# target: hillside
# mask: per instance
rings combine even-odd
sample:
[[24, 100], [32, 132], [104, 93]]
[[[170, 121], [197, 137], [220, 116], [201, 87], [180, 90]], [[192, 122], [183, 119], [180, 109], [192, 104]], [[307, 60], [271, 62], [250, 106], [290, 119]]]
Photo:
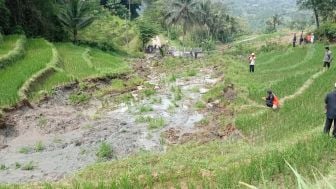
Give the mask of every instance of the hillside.
[[[96, 189], [162, 189], [224, 188], [233, 189], [248, 188], [333, 189], [336, 184], [334, 167], [336, 150], [335, 138], [323, 132], [326, 117], [325, 96], [336, 88], [335, 64], [328, 69], [322, 67], [323, 61], [331, 61], [332, 53], [326, 50], [336, 51], [336, 15], [325, 13], [334, 9], [336, 5], [330, 1], [317, 1], [321, 24], [316, 18], [316, 29], [301, 20], [309, 22], [310, 13], [298, 11], [294, 0], [279, 0], [273, 1], [259, 0], [222, 0], [223, 4], [209, 0], [149, 0], [139, 16], [134, 9], [143, 1], [69, 0], [65, 1], [43, 0], [18, 1], [0, 0], [0, 189]], [[265, 31], [265, 21], [274, 14], [279, 14], [284, 21], [277, 28], [275, 19], [272, 27]], [[306, 27], [304, 34], [305, 40], [295, 46], [292, 33], [301, 31], [300, 27]], [[246, 31], [243, 19], [248, 20], [253, 32]], [[275, 100], [270, 103], [265, 96], [272, 93]], [[310, 41], [312, 31], [316, 41]]]
[[272, 1], [266, 0], [222, 0], [219, 1], [222, 2], [228, 7], [229, 12], [236, 16], [240, 17], [247, 21], [247, 25], [250, 27], [252, 31], [261, 31], [265, 30], [266, 25], [265, 24], [268, 19], [274, 15], [277, 14], [281, 15], [284, 24], [288, 24], [291, 21], [304, 20], [311, 23], [311, 19], [312, 15], [311, 12], [305, 11], [299, 11], [296, 4], [296, 0], [276, 0]]
[[[164, 58], [161, 64], [157, 64], [155, 59], [147, 59], [137, 70], [138, 74], [147, 77], [129, 79], [125, 78], [114, 79], [107, 85], [90, 81], [68, 89], [60, 89], [46, 102], [42, 102], [33, 110], [19, 110], [13, 113], [11, 120], [17, 120], [17, 127], [25, 127], [37, 129], [44, 134], [35, 138], [27, 137], [23, 145], [18, 139], [7, 148], [6, 157], [1, 158], [5, 172], [0, 172], [2, 182], [15, 181], [19, 178], [27, 181], [43, 179], [40, 171], [44, 172], [47, 178], [53, 180], [52, 175], [76, 170], [84, 164], [94, 163], [96, 158], [108, 158], [107, 154], [99, 157], [99, 153], [108, 154], [109, 145], [102, 147], [102, 145], [111, 144], [113, 161], [94, 164], [61, 182], [47, 184], [48, 188], [69, 187], [92, 188], [145, 188], [194, 187], [199, 184], [206, 188], [243, 188], [242, 182], [265, 188], [296, 188], [296, 177], [285, 161], [292, 165], [301, 175], [314, 182], [314, 177], [311, 166], [320, 171], [323, 175], [333, 174], [329, 166], [336, 148], [332, 138], [320, 135], [323, 125], [323, 99], [325, 94], [332, 89], [335, 78], [333, 73], [335, 67], [328, 71], [321, 71], [321, 62], [324, 44], [306, 45], [302, 47], [292, 48], [278, 44], [270, 51], [257, 50], [257, 62], [256, 73], [248, 75], [245, 60], [240, 52], [246, 52], [262, 43], [258, 38], [246, 42], [245, 49], [237, 42], [225, 53], [216, 52], [200, 60]], [[109, 64], [103, 62], [109, 55], [95, 49], [89, 49], [59, 42], [55, 46], [65, 65], [60, 68], [71, 77], [94, 76], [99, 65], [105, 67]], [[282, 102], [279, 112], [265, 108], [261, 99], [267, 89], [272, 89]], [[15, 169], [15, 162], [24, 167], [31, 166], [30, 174], [34, 175], [33, 179], [23, 177], [11, 178], [6, 172], [18, 176], [27, 168]], [[34, 152], [34, 146], [37, 139], [43, 147], [40, 151]], [[48, 161], [61, 163], [65, 166], [46, 166]], [[94, 69], [89, 69], [85, 56], [89, 56]], [[78, 68], [69, 65], [75, 60], [79, 64], [85, 65]], [[39, 41], [28, 40], [26, 48]], [[58, 112], [58, 118], [52, 116], [54, 107]], [[67, 154], [66, 160], [62, 155], [54, 155], [63, 152]], [[78, 116], [74, 110], [84, 112]], [[17, 115], [25, 115], [23, 119], [18, 119]], [[24, 134], [35, 133], [27, 129]], [[57, 78], [61, 71], [50, 78]], [[104, 143], [96, 141], [104, 137]], [[30, 188], [37, 186], [23, 185]], [[86, 139], [78, 142], [78, 138]], [[74, 76], [69, 73], [79, 73]], [[57, 132], [57, 142], [54, 137]], [[134, 84], [141, 87], [134, 88]], [[68, 118], [62, 117], [65, 113]]]

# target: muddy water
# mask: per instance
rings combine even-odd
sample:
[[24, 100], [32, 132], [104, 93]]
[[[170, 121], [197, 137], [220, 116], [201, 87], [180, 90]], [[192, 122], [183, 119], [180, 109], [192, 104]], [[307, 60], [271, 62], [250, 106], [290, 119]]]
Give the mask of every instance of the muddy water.
[[[149, 76], [148, 82], [155, 85], [157, 92], [154, 96], [128, 104], [110, 104], [107, 108], [99, 99], [92, 99], [87, 106], [72, 106], [67, 99], [71, 91], [60, 90], [48, 101], [35, 106], [35, 109], [22, 109], [10, 114], [10, 124], [6, 130], [0, 130], [0, 146], [4, 146], [0, 151], [0, 165], [2, 165], [0, 172], [0, 183], [17, 183], [37, 181], [52, 181], [61, 179], [85, 167], [98, 161], [96, 154], [102, 141], [104, 141], [112, 146], [114, 159], [124, 158], [143, 150], [155, 152], [164, 152], [167, 143], [163, 142], [162, 135], [168, 131], [174, 133], [172, 143], [178, 143], [183, 136], [197, 131], [196, 123], [206, 116], [196, 111], [195, 103], [201, 99], [203, 93], [207, 92], [207, 88], [219, 81], [211, 76], [211, 70], [201, 70], [198, 76], [179, 79], [175, 82], [161, 84], [166, 75], [159, 74], [154, 71]], [[136, 120], [141, 116], [156, 118], [161, 117], [164, 121], [164, 127], [155, 129], [148, 129], [148, 123], [140, 123]], [[172, 86], [181, 88], [182, 100], [175, 101], [171, 89]], [[152, 107], [152, 111], [144, 113], [139, 113], [140, 107], [144, 105]], [[36, 150], [38, 142], [43, 146], [41, 150]], [[155, 101], [152, 99], [160, 99]]]

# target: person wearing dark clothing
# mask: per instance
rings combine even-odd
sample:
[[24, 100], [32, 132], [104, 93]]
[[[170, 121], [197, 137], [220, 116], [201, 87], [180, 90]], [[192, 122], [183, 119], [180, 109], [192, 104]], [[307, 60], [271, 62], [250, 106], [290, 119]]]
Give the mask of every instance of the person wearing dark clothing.
[[273, 96], [272, 91], [267, 91], [268, 94], [266, 98], [266, 106], [269, 107], [273, 107], [274, 94]]
[[301, 46], [304, 40], [303, 35], [303, 30], [302, 33], [301, 33], [299, 41], [299, 42]]
[[279, 106], [279, 100], [277, 96], [275, 95], [274, 94], [271, 90], [268, 90], [267, 93], [267, 95], [265, 99], [266, 103], [266, 106], [274, 109], [274, 110], [278, 108]]
[[294, 33], [293, 42], [293, 47], [297, 46], [296, 45], [297, 40], [296, 33]]
[[333, 121], [334, 123], [334, 128], [332, 132], [333, 135], [336, 139], [336, 129], [335, 125], [336, 117], [336, 82], [335, 85], [335, 90], [327, 95], [325, 98], [326, 117], [326, 120], [324, 129], [324, 133], [328, 134], [328, 136], [330, 131]]

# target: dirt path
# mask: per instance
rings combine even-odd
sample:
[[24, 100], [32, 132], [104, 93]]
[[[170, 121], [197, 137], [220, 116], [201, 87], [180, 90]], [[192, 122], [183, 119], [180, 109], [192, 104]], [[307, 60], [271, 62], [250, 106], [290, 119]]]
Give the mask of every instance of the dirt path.
[[[292, 99], [296, 98], [296, 97], [301, 95], [312, 85], [315, 80], [316, 79], [322, 75], [325, 71], [323, 70], [321, 70], [310, 77], [296, 92], [290, 95], [288, 95], [280, 99], [280, 105], [283, 106], [284, 106], [285, 102]], [[239, 108], [243, 109], [249, 107], [260, 107], [262, 106], [253, 101], [249, 99], [247, 100], [250, 100], [252, 104], [250, 105], [244, 105]], [[266, 113], [267, 109], [266, 107], [265, 109], [258, 111], [250, 115], [254, 117], [259, 116], [265, 113]]]
[[307, 80], [294, 94], [286, 96], [281, 99], [280, 100], [280, 104], [284, 105], [285, 101], [290, 100], [304, 93], [313, 83], [315, 79], [322, 75], [325, 71], [323, 70], [321, 71], [320, 71], [316, 73]]
[[[212, 70], [201, 68], [196, 76], [178, 79], [174, 82], [163, 82], [166, 78], [165, 73], [159, 73], [148, 63], [145, 69], [151, 69], [151, 73], [148, 77], [148, 82], [155, 85], [156, 94], [147, 98], [126, 103], [115, 104], [113, 100], [114, 96], [108, 96], [103, 99], [92, 98], [87, 105], [75, 106], [69, 102], [69, 96], [74, 89], [58, 89], [48, 101], [35, 105], [34, 109], [24, 108], [11, 113], [8, 118], [8, 125], [0, 131], [0, 179], [0, 183], [17, 183], [39, 181], [55, 181], [72, 174], [76, 171], [98, 161], [96, 154], [103, 141], [112, 146], [114, 159], [123, 158], [143, 150], [148, 151], [164, 152], [167, 143], [179, 143], [191, 137], [199, 129], [194, 125], [203, 119], [204, 115], [195, 110], [195, 104], [210, 87], [220, 80], [220, 78], [213, 78]], [[149, 122], [142, 122], [138, 120], [149, 117], [153, 120], [161, 120], [163, 124], [155, 129], [149, 129]], [[180, 99], [176, 101], [172, 88], [178, 89], [181, 95]], [[142, 91], [141, 86], [131, 94], [136, 98]], [[150, 106], [150, 111], [140, 112], [143, 106]]]

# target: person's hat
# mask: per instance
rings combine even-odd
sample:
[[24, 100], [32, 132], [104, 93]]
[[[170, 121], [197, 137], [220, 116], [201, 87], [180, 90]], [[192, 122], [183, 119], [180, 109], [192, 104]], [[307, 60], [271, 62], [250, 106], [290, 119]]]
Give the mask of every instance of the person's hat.
[[255, 56], [255, 53], [250, 54], [253, 56]]
[[329, 50], [329, 47], [327, 46], [326, 45], [325, 49]]
[[270, 94], [272, 93], [272, 90], [267, 90], [267, 93]]

